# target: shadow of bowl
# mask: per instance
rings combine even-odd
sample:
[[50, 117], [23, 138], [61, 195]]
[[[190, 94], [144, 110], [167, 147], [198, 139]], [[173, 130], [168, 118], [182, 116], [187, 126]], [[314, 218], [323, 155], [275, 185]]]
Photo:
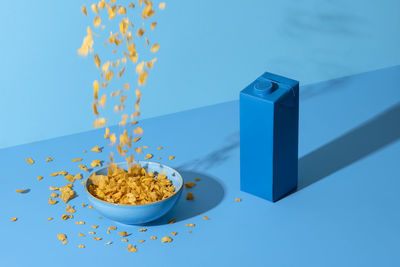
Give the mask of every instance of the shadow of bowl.
[[[194, 171], [182, 171], [178, 170], [183, 177], [185, 183], [192, 181], [197, 184], [191, 188], [185, 188], [180, 199], [174, 208], [162, 217], [145, 225], [152, 226], [168, 224], [169, 220], [175, 219], [178, 221], [182, 221], [199, 215], [208, 211], [217, 206], [224, 198], [224, 189], [221, 183], [214, 178]], [[194, 200], [187, 200], [186, 196], [189, 191], [194, 194]], [[195, 181], [194, 178], [199, 178], [201, 181]]]

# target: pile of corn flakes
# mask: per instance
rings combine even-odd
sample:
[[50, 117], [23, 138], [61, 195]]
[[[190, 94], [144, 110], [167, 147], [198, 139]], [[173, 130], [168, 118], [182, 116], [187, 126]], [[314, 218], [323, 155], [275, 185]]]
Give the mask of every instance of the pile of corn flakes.
[[119, 167], [115, 164], [109, 164], [107, 175], [97, 175], [93, 174], [90, 178], [89, 192], [94, 196], [100, 199], [111, 203], [122, 204], [137, 205], [146, 204], [162, 200], [168, 198], [173, 195], [175, 191], [175, 187], [169, 179], [165, 175], [158, 173], [148, 172], [138, 164], [132, 164], [127, 171]]

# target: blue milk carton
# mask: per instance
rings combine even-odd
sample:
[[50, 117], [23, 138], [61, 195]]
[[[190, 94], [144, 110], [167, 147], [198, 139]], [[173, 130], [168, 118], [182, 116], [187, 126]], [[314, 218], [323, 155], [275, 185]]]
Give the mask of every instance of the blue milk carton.
[[299, 82], [291, 79], [269, 73], [265, 73], [240, 92], [240, 184], [241, 190], [274, 202], [285, 196], [297, 188], [298, 164], [298, 129], [299, 107]]

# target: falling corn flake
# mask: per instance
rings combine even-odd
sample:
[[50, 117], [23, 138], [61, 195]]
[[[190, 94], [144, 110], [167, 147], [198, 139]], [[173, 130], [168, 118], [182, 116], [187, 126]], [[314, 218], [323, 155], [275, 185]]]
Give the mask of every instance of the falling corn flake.
[[53, 193], [50, 194], [50, 197], [55, 198], [59, 196], [58, 193], [53, 192]]
[[189, 200], [194, 200], [194, 197], [192, 193], [190, 192], [188, 192], [187, 195], [186, 199]]
[[92, 228], [97, 229], [99, 226], [100, 225], [91, 225]]
[[81, 164], [77, 166], [80, 168], [80, 169], [88, 172], [88, 169], [86, 165]]
[[24, 186], [22, 189], [14, 190], [18, 193], [23, 193], [25, 189], [24, 190]]
[[80, 244], [79, 246], [78, 244], [78, 248], [85, 248], [85, 245]]
[[176, 219], [172, 219], [168, 221], [168, 224], [172, 224], [178, 221]]
[[50, 162], [54, 160], [53, 159], [49, 157], [47, 157], [46, 160], [46, 162]]
[[66, 240], [65, 240], [61, 242], [63, 243], [61, 244], [65, 245], [69, 242]]
[[140, 86], [145, 85], [148, 74], [149, 73], [145, 70], [144, 70], [139, 74], [138, 85]]
[[94, 127], [97, 128], [102, 127], [106, 124], [107, 120], [106, 118], [96, 118], [93, 124]]
[[150, 236], [151, 241], [152, 240], [156, 240], [158, 238], [155, 236]]
[[187, 182], [189, 183], [185, 183], [185, 188], [191, 188], [195, 186], [195, 183], [193, 182]]
[[63, 214], [61, 217], [62, 220], [66, 220], [70, 218], [69, 217], [67, 214]]
[[99, 14], [99, 11], [96, 4], [92, 4], [91, 7], [92, 11], [97, 14]]
[[152, 45], [150, 49], [150, 51], [154, 53], [158, 51], [160, 47], [161, 46], [157, 43], [156, 43]]
[[64, 201], [62, 202], [66, 203], [75, 196], [75, 193], [71, 188], [72, 185], [71, 184], [67, 184], [67, 185], [62, 187], [59, 189], [61, 193], [60, 198]]
[[150, 159], [154, 156], [152, 154], [148, 153], [145, 157], [144, 159]]
[[76, 221], [75, 224], [79, 225], [83, 225], [86, 223], [83, 221]]
[[26, 158], [26, 161], [30, 164], [34, 164], [34, 160], [30, 158]]
[[93, 21], [93, 25], [96, 27], [100, 26], [101, 22], [101, 18], [98, 16], [96, 16]]
[[206, 220], [210, 220], [210, 218], [206, 216], [203, 216], [203, 219]]
[[157, 22], [153, 22], [151, 25], [151, 30], [154, 30], [155, 26], [156, 28]]
[[91, 167], [93, 167], [93, 168], [98, 166], [101, 167], [102, 165], [101, 160], [93, 160], [91, 163]]
[[102, 149], [97, 145], [90, 150], [93, 152], [102, 152]]
[[166, 3], [165, 2], [161, 2], [160, 4], [159, 2], [159, 8], [160, 10], [164, 10], [166, 6]]
[[172, 232], [169, 234], [176, 236], [178, 233], [179, 232]]
[[194, 227], [196, 225], [194, 224], [184, 224], [188, 227]]
[[18, 218], [16, 217], [12, 217], [10, 220], [14, 222], [18, 220]]
[[53, 217], [48, 217], [47, 220], [49, 221], [53, 220]]
[[49, 189], [49, 190], [54, 191], [59, 190], [59, 187], [50, 186]]
[[68, 215], [69, 219], [73, 219], [75, 217], [71, 214]]
[[136, 247], [130, 244], [128, 244], [127, 247], [128, 252], [137, 252], [137, 251]]
[[85, 5], [84, 5], [82, 6], [81, 7], [81, 11], [86, 17], [87, 15], [87, 9]]
[[87, 233], [92, 234], [97, 234], [93, 231], [90, 231]]
[[82, 43], [81, 47], [77, 50], [78, 54], [82, 55], [83, 56], [87, 56], [88, 53], [93, 51], [93, 47], [94, 41], [92, 36], [92, 32], [89, 26], [87, 28], [87, 36], [85, 36], [82, 42]]
[[123, 232], [119, 232], [119, 234], [121, 237], [125, 237], [129, 235], [128, 234], [126, 231], [121, 231]]
[[38, 175], [37, 180], [42, 180], [43, 178], [43, 176], [39, 176]]
[[50, 198], [49, 197], [48, 204], [53, 205], [57, 204], [59, 202], [57, 200], [53, 200]]
[[137, 35], [140, 37], [144, 35], [145, 31], [143, 28], [139, 28], [137, 32]]
[[128, 239], [122, 238], [124, 239], [121, 239], [122, 242], [128, 242]]
[[240, 198], [235, 198], [236, 203], [237, 202], [241, 202], [243, 200]]
[[170, 237], [166, 236], [161, 239], [162, 243], [169, 243], [173, 241], [174, 240]]
[[81, 233], [78, 233], [78, 236], [83, 237], [85, 237], [85, 235]]
[[175, 159], [175, 156], [169, 156], [169, 160], [171, 160]]
[[62, 233], [58, 234], [57, 233], [57, 238], [61, 241], [65, 241], [67, 238], [65, 234], [60, 234]]
[[115, 230], [118, 228], [115, 226], [110, 226], [109, 225], [108, 230]]
[[105, 243], [105, 245], [109, 245], [112, 244], [112, 241], [109, 241]]
[[146, 232], [148, 230], [146, 228], [143, 228], [139, 229], [139, 232]]

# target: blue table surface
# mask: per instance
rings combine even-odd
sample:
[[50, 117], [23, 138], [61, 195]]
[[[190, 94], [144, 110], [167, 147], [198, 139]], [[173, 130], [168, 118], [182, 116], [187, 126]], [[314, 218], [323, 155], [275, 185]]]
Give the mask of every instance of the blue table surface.
[[[185, 181], [201, 178], [193, 189], [186, 189], [176, 208], [159, 220], [146, 226], [148, 232], [139, 232], [140, 226], [127, 226], [118, 224], [105, 218], [100, 219], [97, 211], [82, 207], [80, 203], [88, 203], [80, 182], [73, 184], [78, 197], [69, 202], [77, 208], [74, 219], [62, 221], [60, 217], [65, 213], [63, 202], [52, 206], [48, 204], [49, 186], [63, 186], [67, 181], [61, 176], [50, 178], [49, 173], [64, 170], [74, 174], [82, 172], [71, 158], [83, 158], [86, 165], [95, 158], [107, 161], [110, 149], [102, 136], [103, 131], [97, 130], [0, 150], [1, 173], [0, 178], [0, 197], [3, 202], [0, 223], [0, 266], [223, 266], [400, 266], [400, 212], [399, 176], [400, 134], [400, 66], [398, 66], [301, 87], [300, 103], [299, 170], [299, 189], [276, 204], [239, 191], [239, 135], [238, 102], [234, 101], [141, 121], [145, 132], [140, 144], [150, 146], [145, 151], [162, 157], [161, 162], [176, 168], [183, 174]], [[128, 231], [129, 243], [136, 245], [138, 253], [129, 253], [116, 230], [107, 235], [106, 228], [115, 224], [119, 231]], [[171, 243], [163, 244], [160, 238], [173, 232], [178, 232]], [[63, 246], [56, 236], [59, 232], [68, 235], [69, 244]], [[102, 153], [89, 152], [94, 145], [105, 146]], [[187, 201], [184, 196], [188, 190], [194, 193], [195, 201]], [[87, 232], [94, 230], [103, 240], [95, 241]], [[29, 189], [29, 193], [19, 194], [14, 191], [23, 187]], [[36, 162], [32, 166], [24, 160], [31, 156]], [[78, 220], [86, 220], [86, 225], [75, 225]], [[54, 157], [54, 162], [45, 162], [46, 157]], [[178, 219], [175, 224], [168, 224], [168, 219]], [[197, 224], [191, 230], [185, 223]], [[177, 159], [167, 160], [169, 155], [175, 155]], [[84, 244], [86, 248], [78, 250], [78, 244]], [[152, 235], [158, 236], [158, 240], [149, 240]], [[10, 217], [18, 217], [18, 221], [11, 222]], [[92, 229], [89, 225], [99, 225], [99, 229]], [[85, 233], [87, 237], [78, 237], [79, 232]], [[38, 181], [36, 176], [44, 176], [44, 180]], [[235, 202], [235, 198], [242, 198], [243, 202]], [[106, 241], [113, 241], [111, 245], [105, 246]], [[203, 219], [204, 214], [209, 217], [209, 221]], [[53, 221], [47, 221], [47, 217], [54, 217]], [[157, 146], [164, 146], [159, 152]], [[137, 243], [144, 238], [145, 243]]]

